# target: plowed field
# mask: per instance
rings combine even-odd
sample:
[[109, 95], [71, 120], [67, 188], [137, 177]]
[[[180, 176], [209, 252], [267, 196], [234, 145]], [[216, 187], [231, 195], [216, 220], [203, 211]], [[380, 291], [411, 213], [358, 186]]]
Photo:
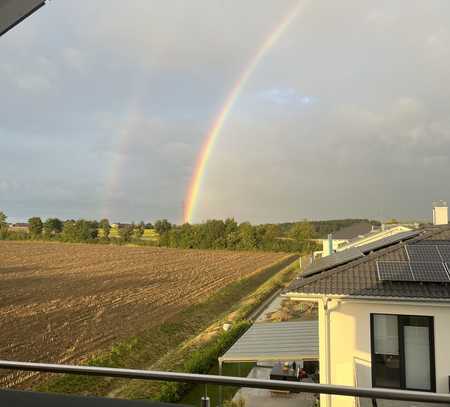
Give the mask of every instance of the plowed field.
[[[133, 335], [153, 324], [159, 324], [185, 307], [197, 303], [235, 280], [259, 271], [263, 268], [283, 259], [287, 255], [276, 253], [186, 250], [143, 247], [132, 247], [78, 244], [65, 244], [42, 242], [0, 242], [0, 359], [65, 363], [79, 361], [91, 354], [107, 347], [116, 341]], [[29, 374], [12, 373], [0, 377], [0, 387], [9, 386], [22, 382]]]

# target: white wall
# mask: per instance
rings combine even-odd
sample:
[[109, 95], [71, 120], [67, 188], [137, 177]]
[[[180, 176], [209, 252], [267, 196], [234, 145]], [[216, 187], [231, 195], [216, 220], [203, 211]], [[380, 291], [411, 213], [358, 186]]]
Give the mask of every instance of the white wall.
[[[336, 250], [339, 246], [344, 245], [349, 242], [348, 240], [340, 239], [332, 239], [332, 244], [333, 252], [336, 251]], [[328, 239], [324, 239], [322, 241], [323, 251], [322, 258], [331, 254], [329, 250], [329, 244]]]
[[[374, 302], [361, 302], [346, 300], [339, 303], [334, 300], [328, 303], [330, 319], [330, 369], [329, 376], [332, 384], [337, 384], [362, 387], [372, 387], [371, 370], [370, 313], [378, 313], [434, 316], [436, 375], [436, 392], [449, 393], [448, 378], [450, 374], [450, 306], [423, 306]], [[321, 383], [327, 383], [326, 358], [326, 336], [325, 313], [320, 303], [319, 319], [320, 361]], [[331, 396], [331, 407], [371, 406], [370, 400], [360, 398], [360, 404], [356, 398], [337, 396]], [[321, 406], [327, 406], [329, 397], [321, 396]], [[385, 405], [392, 405], [392, 402], [386, 401]], [[413, 403], [417, 405], [421, 403]]]

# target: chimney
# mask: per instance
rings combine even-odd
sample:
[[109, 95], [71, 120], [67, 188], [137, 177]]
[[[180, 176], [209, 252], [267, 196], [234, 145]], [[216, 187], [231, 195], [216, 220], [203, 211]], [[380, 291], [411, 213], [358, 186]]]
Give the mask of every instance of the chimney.
[[446, 201], [439, 201], [433, 202], [433, 225], [447, 225], [448, 223], [448, 205]]

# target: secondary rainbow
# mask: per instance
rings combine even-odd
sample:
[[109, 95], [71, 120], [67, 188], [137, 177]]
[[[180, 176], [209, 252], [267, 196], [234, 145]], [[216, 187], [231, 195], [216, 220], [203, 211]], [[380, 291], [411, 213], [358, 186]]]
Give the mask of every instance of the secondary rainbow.
[[185, 201], [184, 210], [184, 222], [191, 222], [203, 180], [206, 167], [215, 143], [233, 106], [246, 84], [265, 55], [275, 44], [297, 16], [303, 8], [304, 2], [300, 0], [296, 5], [283, 19], [275, 28], [266, 39], [253, 57], [249, 62], [227, 97], [219, 113], [208, 132], [200, 152], [198, 156]]

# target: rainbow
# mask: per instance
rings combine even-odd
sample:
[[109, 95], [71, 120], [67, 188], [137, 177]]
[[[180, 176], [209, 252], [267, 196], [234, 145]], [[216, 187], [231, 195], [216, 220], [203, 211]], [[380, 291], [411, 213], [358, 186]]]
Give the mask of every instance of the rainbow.
[[184, 206], [184, 222], [189, 224], [192, 220], [204, 176], [205, 170], [213, 149], [215, 142], [220, 134], [225, 122], [241, 92], [259, 64], [266, 54], [276, 43], [300, 12], [303, 8], [304, 2], [300, 0], [275, 28], [266, 39], [256, 53], [251, 59], [227, 96], [218, 115], [215, 119], [207, 134], [197, 159], [196, 164], [190, 182]]

